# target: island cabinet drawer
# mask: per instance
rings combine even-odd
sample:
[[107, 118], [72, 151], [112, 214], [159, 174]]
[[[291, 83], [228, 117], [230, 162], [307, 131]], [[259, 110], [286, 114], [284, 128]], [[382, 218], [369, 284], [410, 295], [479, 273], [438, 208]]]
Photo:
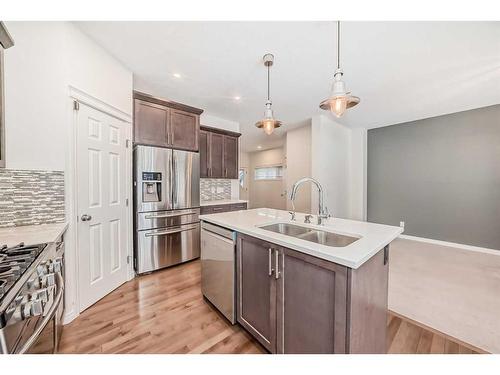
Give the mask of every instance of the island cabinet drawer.
[[231, 204], [231, 211], [236, 211], [247, 210], [247, 203], [238, 203], [234, 204]]
[[380, 252], [356, 271], [341, 265], [311, 256], [246, 235], [238, 234], [237, 245], [237, 321], [248, 331], [268, 350], [273, 353], [309, 353], [313, 354], [330, 353], [385, 353], [385, 339], [387, 304], [387, 263], [384, 259], [384, 251]]
[[229, 204], [224, 205], [223, 203], [222, 205], [218, 205], [202, 206], [201, 209], [201, 213], [202, 215], [219, 213], [223, 212], [227, 212], [231, 211], [231, 208]]
[[207, 214], [211, 214], [225, 212], [235, 211], [246, 210], [247, 208], [247, 203], [235, 203], [231, 204], [224, 204], [218, 205], [202, 206], [201, 209], [201, 213], [202, 215]]

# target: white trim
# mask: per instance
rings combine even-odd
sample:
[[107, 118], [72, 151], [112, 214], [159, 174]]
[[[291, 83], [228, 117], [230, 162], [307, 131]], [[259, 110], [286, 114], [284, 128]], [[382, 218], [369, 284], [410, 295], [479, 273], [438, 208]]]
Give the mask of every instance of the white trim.
[[426, 243], [443, 246], [456, 248], [459, 249], [471, 251], [485, 253], [500, 256], [500, 250], [478, 247], [470, 245], [455, 243], [438, 240], [426, 238], [407, 235], [400, 235], [399, 238], [407, 240], [416, 241]]
[[69, 88], [69, 96], [74, 99], [91, 107], [95, 109], [105, 113], [118, 119], [124, 121], [128, 123], [132, 123], [132, 119], [131, 115], [113, 106], [108, 104], [93, 96], [88, 94], [77, 88], [70, 85]]

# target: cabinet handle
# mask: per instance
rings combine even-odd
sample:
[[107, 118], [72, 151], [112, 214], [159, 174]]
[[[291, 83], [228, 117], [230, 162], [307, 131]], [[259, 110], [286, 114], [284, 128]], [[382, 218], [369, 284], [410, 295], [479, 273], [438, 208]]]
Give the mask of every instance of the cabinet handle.
[[279, 251], [277, 250], [275, 250], [275, 279], [279, 279], [280, 274], [279, 269]]
[[268, 275], [271, 276], [273, 271], [272, 266], [272, 253], [273, 249], [271, 248], [269, 248], [268, 251]]
[[227, 177], [227, 167], [226, 169], [225, 167], [224, 172], [225, 177]]

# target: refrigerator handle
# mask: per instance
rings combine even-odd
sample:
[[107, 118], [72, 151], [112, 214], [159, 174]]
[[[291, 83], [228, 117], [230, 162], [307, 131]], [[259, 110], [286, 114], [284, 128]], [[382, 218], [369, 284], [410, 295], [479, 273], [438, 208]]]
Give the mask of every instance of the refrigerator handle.
[[176, 160], [175, 151], [172, 151], [172, 169], [171, 173], [172, 185], [172, 207], [173, 209], [177, 208], [177, 187], [178, 189], [177, 182], [177, 171]]

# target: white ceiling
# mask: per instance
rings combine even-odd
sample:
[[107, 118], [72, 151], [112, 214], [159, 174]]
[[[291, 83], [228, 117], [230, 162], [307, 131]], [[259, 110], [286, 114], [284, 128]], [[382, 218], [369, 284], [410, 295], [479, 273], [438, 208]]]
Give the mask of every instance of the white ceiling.
[[[134, 72], [134, 85], [137, 89], [202, 108], [210, 114], [240, 122], [243, 150], [252, 151], [260, 144], [264, 149], [282, 144], [285, 130], [302, 124], [316, 114], [325, 113], [318, 108], [319, 102], [328, 96], [336, 59], [335, 36], [336, 23], [330, 22], [77, 22], [79, 27]], [[338, 121], [348, 126], [373, 128], [500, 103], [500, 22], [343, 22], [341, 33], [341, 63], [348, 89], [361, 98], [361, 103]], [[266, 51], [275, 54], [275, 63], [271, 73], [271, 93], [275, 114], [285, 125], [270, 137], [266, 136], [253, 125], [263, 114], [266, 92], [266, 72], [261, 59]], [[180, 73], [182, 78], [174, 78], [173, 73]], [[234, 100], [235, 95], [242, 97], [239, 102]]]

